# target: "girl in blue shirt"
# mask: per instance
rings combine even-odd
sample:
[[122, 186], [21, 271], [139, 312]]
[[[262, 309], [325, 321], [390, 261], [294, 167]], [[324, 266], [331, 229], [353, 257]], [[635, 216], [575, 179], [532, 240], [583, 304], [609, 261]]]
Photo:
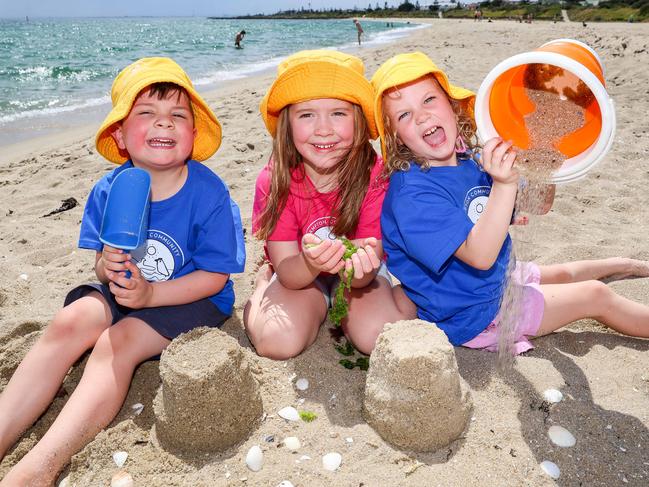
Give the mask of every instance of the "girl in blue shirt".
[[[371, 79], [375, 94], [375, 114], [390, 184], [383, 206], [381, 223], [383, 240], [389, 270], [401, 282], [408, 297], [416, 304], [419, 317], [437, 324], [455, 345], [496, 350], [499, 342], [500, 308], [507, 279], [511, 277], [522, 292], [521, 310], [517, 317], [513, 352], [520, 353], [532, 347], [527, 338], [544, 335], [582, 318], [593, 318], [626, 335], [649, 337], [649, 308], [620, 296], [598, 279], [611, 276], [649, 276], [649, 263], [619, 258], [542, 266], [527, 262], [517, 262], [513, 273], [506, 270], [512, 248], [508, 232], [519, 186], [519, 174], [515, 164], [516, 154], [511, 142], [496, 138], [485, 142], [479, 164], [472, 156], [476, 148], [476, 131], [473, 117], [474, 93], [450, 84], [445, 74], [423, 53], [399, 54], [384, 63]], [[546, 203], [540, 213], [549, 211], [554, 195], [554, 186], [546, 191]]]

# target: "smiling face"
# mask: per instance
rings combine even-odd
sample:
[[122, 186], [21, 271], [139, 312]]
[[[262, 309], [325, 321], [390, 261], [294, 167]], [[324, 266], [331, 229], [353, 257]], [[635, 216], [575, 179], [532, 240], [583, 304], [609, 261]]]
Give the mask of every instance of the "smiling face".
[[458, 135], [457, 118], [447, 95], [434, 78], [428, 76], [387, 91], [383, 97], [383, 109], [389, 119], [391, 127], [395, 130], [399, 142], [408, 147], [413, 154], [419, 158], [427, 160], [436, 166], [446, 166], [457, 165], [455, 143]]
[[354, 139], [354, 105], [347, 101], [327, 98], [311, 100], [294, 104], [289, 107], [289, 121], [293, 142], [302, 159], [307, 173], [314, 183], [321, 179], [330, 175], [335, 175], [338, 164], [352, 147]]
[[135, 166], [153, 170], [162, 170], [183, 165], [191, 155], [196, 132], [189, 97], [184, 91], [170, 91], [161, 99], [155, 94], [151, 94], [149, 89], [145, 89], [137, 97], [128, 115], [117, 129], [112, 134], [119, 148], [127, 151]]

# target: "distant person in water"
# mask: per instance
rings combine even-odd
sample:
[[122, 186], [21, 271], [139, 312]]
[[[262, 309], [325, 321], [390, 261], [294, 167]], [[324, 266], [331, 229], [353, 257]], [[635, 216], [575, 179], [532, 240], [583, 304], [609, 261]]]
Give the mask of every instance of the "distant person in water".
[[239, 49], [241, 49], [242, 48], [241, 43], [246, 33], [246, 31], [244, 30], [242, 30], [236, 34], [235, 39], [235, 47]]
[[358, 44], [361, 45], [361, 36], [363, 33], [364, 32], [362, 27], [360, 23], [357, 19], [354, 19], [353, 21], [357, 29], [357, 32]]

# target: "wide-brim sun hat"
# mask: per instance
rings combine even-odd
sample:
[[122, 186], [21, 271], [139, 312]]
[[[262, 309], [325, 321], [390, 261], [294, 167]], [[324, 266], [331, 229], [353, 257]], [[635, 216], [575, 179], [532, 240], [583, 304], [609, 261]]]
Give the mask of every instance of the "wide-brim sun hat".
[[413, 52], [394, 56], [382, 64], [371, 79], [371, 84], [374, 90], [374, 100], [373, 105], [376, 125], [381, 142], [382, 157], [386, 159], [385, 134], [385, 129], [383, 121], [382, 104], [382, 96], [389, 89], [412, 82], [428, 75], [433, 75], [448, 96], [462, 104], [466, 114], [474, 118], [475, 93], [467, 89], [451, 84], [446, 75], [429, 57], [420, 52]]
[[204, 161], [213, 155], [219, 147], [221, 142], [221, 126], [217, 118], [202, 97], [196, 92], [190, 79], [182, 68], [170, 58], [161, 57], [141, 58], [122, 70], [115, 79], [112, 85], [111, 96], [113, 108], [104, 120], [97, 132], [95, 142], [97, 150], [101, 155], [110, 161], [119, 164], [126, 162], [129, 158], [127, 151], [119, 149], [111, 134], [115, 130], [115, 126], [127, 117], [138, 94], [148, 87], [156, 83], [169, 82], [184, 88], [189, 96], [194, 118], [194, 125], [196, 132], [191, 158], [200, 161]]
[[290, 105], [315, 99], [331, 98], [344, 100], [360, 106], [366, 119], [371, 138], [375, 139], [378, 135], [373, 112], [373, 91], [369, 81], [365, 78], [363, 62], [356, 56], [332, 50], [305, 50], [291, 55], [279, 64], [277, 77], [265, 95], [260, 105], [260, 111], [265, 124], [271, 136], [275, 137], [278, 118], [282, 109]]

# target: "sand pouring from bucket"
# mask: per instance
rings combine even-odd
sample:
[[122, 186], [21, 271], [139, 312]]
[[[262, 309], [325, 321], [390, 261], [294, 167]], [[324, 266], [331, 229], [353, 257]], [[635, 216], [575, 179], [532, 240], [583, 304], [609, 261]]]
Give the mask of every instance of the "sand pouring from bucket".
[[[139, 247], [146, 241], [148, 226], [151, 187], [150, 176], [145, 170], [136, 167], [123, 170], [113, 179], [108, 195], [103, 216], [99, 238], [102, 243], [118, 249], [127, 250], [133, 250]], [[125, 277], [130, 277], [128, 270]]]
[[597, 53], [584, 43], [570, 39], [559, 39], [547, 43], [533, 51], [519, 54], [505, 60], [492, 69], [479, 88], [476, 99], [475, 115], [478, 134], [482, 142], [498, 136], [511, 141], [520, 149], [534, 149], [530, 132], [529, 118], [535, 111], [537, 106], [530, 96], [530, 89], [541, 90], [554, 94], [565, 103], [573, 103], [579, 111], [580, 125], [548, 142], [551, 148], [561, 155], [562, 165], [552, 172], [551, 182], [558, 183], [573, 181], [582, 177], [606, 155], [613, 142], [616, 122], [614, 105], [605, 88], [603, 67]]

